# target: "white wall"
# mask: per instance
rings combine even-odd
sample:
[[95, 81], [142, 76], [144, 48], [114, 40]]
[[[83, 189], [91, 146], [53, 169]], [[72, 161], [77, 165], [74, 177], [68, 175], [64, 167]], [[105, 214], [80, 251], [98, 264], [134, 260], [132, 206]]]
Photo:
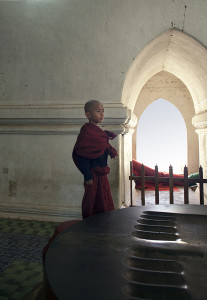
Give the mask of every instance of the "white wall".
[[175, 26], [196, 39], [203, 45], [207, 46], [206, 29], [207, 25], [206, 12], [207, 2], [202, 0], [188, 0], [184, 1], [176, 0], [118, 0], [46, 0], [40, 1], [32, 0], [6, 1], [0, 1], [0, 9], [1, 13], [0, 24], [1, 44], [0, 42], [1, 64], [0, 80], [1, 84], [0, 103], [22, 103], [26, 104], [35, 103], [84, 103], [87, 99], [98, 98], [105, 102], [120, 102], [121, 94], [126, 73], [136, 56], [156, 37]]

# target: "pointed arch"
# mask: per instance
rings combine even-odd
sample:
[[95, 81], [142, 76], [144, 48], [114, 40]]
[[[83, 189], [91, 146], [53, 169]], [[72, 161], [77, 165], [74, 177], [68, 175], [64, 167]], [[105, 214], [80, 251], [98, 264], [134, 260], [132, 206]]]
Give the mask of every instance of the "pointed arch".
[[197, 41], [188, 35], [175, 29], [166, 32], [152, 41], [136, 58], [128, 71], [124, 84], [122, 94], [122, 103], [133, 111], [139, 94], [142, 88], [149, 79], [157, 73], [162, 71], [166, 71], [174, 75], [182, 81], [189, 91], [193, 101], [196, 115], [201, 112], [207, 107], [206, 98], [207, 100], [207, 88], [206, 84], [207, 80], [207, 50]]
[[[178, 93], [171, 92], [170, 94], [162, 89], [162, 93], [159, 93], [159, 98], [163, 98], [168, 100], [176, 106], [180, 111], [185, 121], [187, 129], [188, 165], [189, 173], [197, 172], [199, 165], [202, 165], [204, 170], [204, 177], [207, 173], [207, 161], [206, 157], [207, 137], [206, 131], [207, 125], [206, 117], [207, 107], [207, 51], [205, 47], [192, 37], [176, 29], [173, 29], [166, 32], [152, 41], [141, 51], [130, 67], [125, 79], [122, 92], [122, 97], [121, 102], [139, 119], [144, 109], [148, 105], [158, 98], [154, 98], [154, 93], [150, 93], [150, 98], [147, 85], [151, 82], [162, 76], [166, 79], [169, 75], [177, 79], [177, 83], [181, 88]], [[124, 149], [123, 157], [125, 157], [125, 152], [130, 152], [132, 146], [132, 158], [136, 152], [136, 130], [132, 137], [132, 144], [128, 141], [127, 145]], [[207, 202], [207, 194], [205, 191], [205, 198]], [[125, 179], [125, 186], [127, 184]]]
[[136, 148], [136, 159], [149, 167], [154, 168], [156, 164], [159, 166], [159, 170], [169, 172], [169, 166], [172, 165], [174, 173], [182, 173], [184, 167], [187, 163], [187, 132], [186, 123], [179, 109], [171, 102], [162, 98], [158, 98], [150, 104], [147, 107], [143, 112], [140, 118], [137, 127], [136, 144], [140, 146]]
[[[141, 91], [137, 99], [134, 109], [134, 113], [138, 120], [148, 105], [149, 105], [157, 99], [162, 98], [167, 100], [174, 105], [180, 112], [185, 122], [187, 130], [187, 159], [189, 171], [191, 173], [197, 172], [199, 164], [199, 151], [198, 136], [195, 131], [195, 128], [192, 124], [192, 119], [195, 114], [195, 110], [191, 95], [186, 87], [181, 80], [180, 80], [175, 76], [165, 71], [163, 71], [156, 74], [146, 82]], [[133, 157], [135, 158], [136, 149], [140, 146], [136, 142], [136, 131], [133, 136], [132, 146], [133, 152]]]

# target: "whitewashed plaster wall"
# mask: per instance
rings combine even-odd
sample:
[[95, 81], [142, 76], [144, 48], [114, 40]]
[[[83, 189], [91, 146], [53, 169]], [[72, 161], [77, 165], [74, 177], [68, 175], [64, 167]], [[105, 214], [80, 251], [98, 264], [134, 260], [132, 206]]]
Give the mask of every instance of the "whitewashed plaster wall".
[[120, 102], [121, 94], [126, 74], [133, 61], [142, 50], [154, 39], [174, 27], [185, 32], [199, 41], [202, 45], [207, 46], [206, 25], [206, 1], [200, 0], [196, 1], [192, 0], [181, 1], [177, 0], [132, 0], [128, 1], [102, 0], [21, 0], [17, 1], [0, 1], [1, 16], [0, 20], [1, 40], [0, 50], [1, 54], [1, 94], [0, 100], [2, 104], [61, 103], [84, 103], [86, 99], [98, 98], [106, 102]]
[[[129, 187], [125, 186], [131, 149], [131, 132], [136, 123], [133, 111], [142, 86], [154, 75], [151, 70], [145, 75], [149, 66], [143, 59], [140, 71], [144, 76], [134, 77], [139, 87], [133, 102], [128, 97], [129, 88], [125, 89], [128, 82], [130, 69], [137, 57], [141, 58], [143, 50], [155, 39], [174, 27], [195, 39], [206, 48], [207, 44], [206, 28], [207, 24], [206, 14], [207, 2], [202, 0], [158, 0], [118, 0], [30, 0], [8, 1], [0, 1], [0, 147], [1, 151], [0, 166], [1, 179], [0, 184], [1, 196], [0, 200], [1, 212], [17, 216], [44, 219], [64, 219], [80, 217], [80, 205], [83, 192], [82, 178], [73, 165], [71, 153], [80, 126], [84, 123], [83, 104], [89, 99], [99, 99], [106, 107], [106, 114], [105, 128], [113, 130], [119, 134], [116, 145], [120, 154], [119, 160], [111, 162], [112, 170], [110, 177], [116, 207], [120, 207], [127, 200]], [[196, 114], [202, 113], [206, 106], [197, 99], [196, 89], [192, 89], [191, 97], [196, 101]], [[186, 85], [190, 92], [191, 85], [204, 85], [205, 66], [195, 82], [190, 82]], [[152, 48], [152, 58], [156, 53], [156, 48]], [[206, 92], [202, 89], [202, 96], [206, 99]], [[203, 151], [202, 162], [206, 159]], [[205, 137], [199, 144], [204, 144]], [[157, 68], [154, 73], [162, 71]]]

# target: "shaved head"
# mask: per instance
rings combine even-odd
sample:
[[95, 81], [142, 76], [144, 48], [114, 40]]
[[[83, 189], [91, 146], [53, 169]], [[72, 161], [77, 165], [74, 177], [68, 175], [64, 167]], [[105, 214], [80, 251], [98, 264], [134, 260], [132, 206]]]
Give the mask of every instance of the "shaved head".
[[90, 112], [92, 108], [94, 105], [94, 104], [101, 103], [97, 100], [90, 100], [86, 102], [84, 107], [85, 113], [88, 112]]

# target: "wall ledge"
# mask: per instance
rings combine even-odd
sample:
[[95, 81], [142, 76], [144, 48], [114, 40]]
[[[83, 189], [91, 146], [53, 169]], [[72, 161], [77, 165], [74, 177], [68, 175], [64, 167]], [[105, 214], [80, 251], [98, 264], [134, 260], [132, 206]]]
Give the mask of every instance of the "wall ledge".
[[[0, 105], [0, 134], [76, 134], [79, 132], [80, 128], [87, 120], [83, 111], [83, 105], [77, 105], [73, 104], [69, 105], [53, 105], [50, 104], [46, 105], [14, 105], [16, 106], [8, 105]], [[121, 133], [123, 134], [128, 132], [128, 128], [134, 127], [136, 124], [136, 118], [132, 112], [121, 104], [104, 104], [105, 112], [105, 116], [104, 123], [100, 125], [103, 129], [112, 130], [118, 134]]]
[[49, 208], [47, 207], [39, 207], [38, 209], [34, 207], [28, 207], [16, 204], [17, 205], [10, 206], [2, 204], [0, 204], [0, 217], [26, 219], [43, 221], [60, 222], [77, 219], [82, 219], [81, 210], [81, 208], [77, 207], [54, 207], [50, 206]]

